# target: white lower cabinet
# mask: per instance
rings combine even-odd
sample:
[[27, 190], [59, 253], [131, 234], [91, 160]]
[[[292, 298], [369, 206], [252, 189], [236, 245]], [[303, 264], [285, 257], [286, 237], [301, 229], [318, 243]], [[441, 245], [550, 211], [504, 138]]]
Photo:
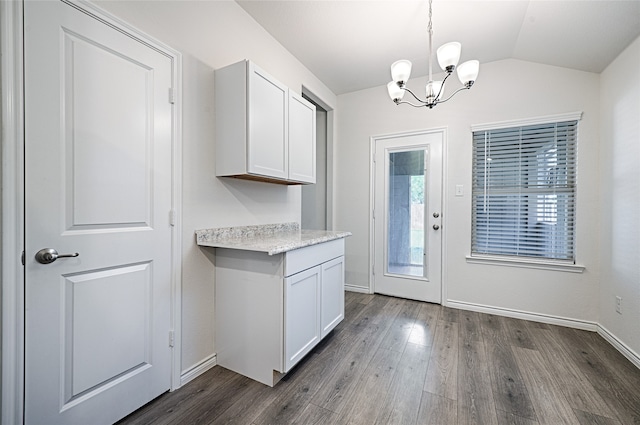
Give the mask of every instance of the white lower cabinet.
[[288, 370], [306, 355], [321, 339], [320, 302], [322, 271], [320, 265], [285, 278], [285, 289], [284, 293], [285, 303], [284, 313], [285, 317], [285, 369]]
[[339, 257], [321, 265], [322, 273], [321, 298], [320, 302], [321, 308], [321, 314], [320, 318], [321, 326], [321, 330], [320, 337], [323, 338], [341, 322], [344, 318], [344, 257]]
[[217, 364], [270, 386], [274, 385], [344, 318], [344, 238], [303, 248], [272, 256], [258, 252], [217, 248], [216, 253], [216, 282], [215, 303]]

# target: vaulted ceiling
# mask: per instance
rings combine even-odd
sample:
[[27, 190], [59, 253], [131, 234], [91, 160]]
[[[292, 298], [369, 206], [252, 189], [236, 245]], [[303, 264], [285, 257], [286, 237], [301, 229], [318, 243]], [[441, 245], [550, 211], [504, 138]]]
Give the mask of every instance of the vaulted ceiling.
[[[481, 63], [479, 80], [482, 76], [482, 63], [511, 58], [599, 73], [640, 34], [640, 0], [571, 0], [565, 1], [543, 0], [507, 0], [497, 1], [475, 0], [433, 0], [433, 49], [449, 41], [462, 42], [461, 62], [477, 58]], [[319, 0], [276, 1], [266, 0], [237, 0], [238, 4], [333, 91], [340, 94], [385, 84], [391, 79], [389, 65], [397, 59], [410, 59], [413, 63], [412, 76], [427, 75], [428, 39], [428, 2], [411, 0]], [[441, 70], [435, 62], [434, 73]]]

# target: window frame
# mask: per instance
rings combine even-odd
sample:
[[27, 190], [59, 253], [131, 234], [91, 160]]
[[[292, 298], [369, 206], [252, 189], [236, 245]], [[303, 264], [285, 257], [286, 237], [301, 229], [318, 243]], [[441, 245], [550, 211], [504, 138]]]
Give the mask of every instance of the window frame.
[[[515, 267], [520, 267], [580, 273], [584, 271], [585, 267], [578, 264], [577, 238], [574, 231], [573, 241], [574, 247], [572, 260], [555, 259], [547, 258], [538, 258], [530, 256], [504, 255], [496, 254], [474, 253], [472, 249], [473, 234], [470, 234], [469, 249], [470, 254], [466, 256], [467, 263], [478, 264], [488, 264]], [[481, 124], [471, 126], [471, 135], [473, 141], [473, 133], [491, 130], [496, 130], [537, 125], [550, 124], [569, 121], [580, 121], [582, 117], [582, 112], [573, 112], [571, 113], [552, 115], [527, 119], [523, 119]], [[577, 227], [577, 212], [574, 212], [574, 219], [575, 227]], [[473, 220], [473, 199], [471, 205], [472, 222]], [[578, 166], [576, 163], [575, 168], [576, 175], [578, 170]]]

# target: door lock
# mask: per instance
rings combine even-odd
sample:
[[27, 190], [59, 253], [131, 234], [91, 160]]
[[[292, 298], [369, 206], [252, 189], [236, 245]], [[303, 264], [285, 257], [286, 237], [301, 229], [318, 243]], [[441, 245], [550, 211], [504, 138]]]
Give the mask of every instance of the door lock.
[[433, 215], [434, 218], [439, 218], [440, 214], [438, 212], [434, 212]]
[[434, 230], [439, 230], [440, 226], [437, 224], [435, 224], [432, 226]]

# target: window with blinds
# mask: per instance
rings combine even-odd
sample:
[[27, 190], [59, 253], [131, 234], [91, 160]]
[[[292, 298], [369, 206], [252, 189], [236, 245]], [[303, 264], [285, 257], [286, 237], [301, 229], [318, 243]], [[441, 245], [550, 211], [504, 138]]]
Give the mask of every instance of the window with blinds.
[[472, 234], [472, 255], [492, 255], [526, 257], [574, 262], [576, 195], [576, 164], [577, 120], [477, 131], [473, 131]]

